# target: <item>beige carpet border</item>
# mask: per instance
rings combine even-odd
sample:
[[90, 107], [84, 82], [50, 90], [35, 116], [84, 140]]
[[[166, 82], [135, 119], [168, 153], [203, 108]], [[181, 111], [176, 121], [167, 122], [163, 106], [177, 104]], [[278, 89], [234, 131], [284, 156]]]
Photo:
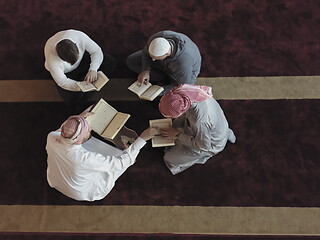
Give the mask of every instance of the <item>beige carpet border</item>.
[[[206, 78], [198, 78], [196, 84], [203, 85], [207, 85], [213, 87], [213, 94], [216, 99], [234, 100], [249, 99], [320, 99], [320, 76], [280, 76], [276, 77], [228, 77]], [[62, 101], [58, 94], [53, 80], [0, 80], [0, 102], [56, 102]], [[102, 97], [110, 101], [115, 100], [134, 101], [139, 99], [136, 95], [130, 92], [127, 88], [133, 81], [133, 79], [111, 79], [103, 89], [95, 95], [93, 101]]]
[[136, 233], [151, 234], [162, 233], [185, 234], [233, 235], [287, 235], [320, 236], [320, 208], [268, 207], [210, 207], [188, 206], [69, 206], [46, 206], [24, 205], [0, 205], [0, 216], [1, 221], [0, 228], [0, 232], [18, 232], [83, 233]]

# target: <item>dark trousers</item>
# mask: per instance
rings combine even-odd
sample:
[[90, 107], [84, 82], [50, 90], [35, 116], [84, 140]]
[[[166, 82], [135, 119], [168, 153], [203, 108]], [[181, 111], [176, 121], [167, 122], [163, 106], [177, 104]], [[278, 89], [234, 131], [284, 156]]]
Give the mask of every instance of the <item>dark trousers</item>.
[[[156, 84], [162, 86], [170, 84], [172, 80], [168, 74], [163, 71], [163, 67], [161, 66], [160, 61], [154, 61], [151, 63], [150, 76], [150, 81], [152, 84]], [[126, 62], [128, 68], [133, 71], [139, 74], [142, 72], [142, 50], [140, 50], [128, 56]]]
[[[79, 114], [91, 104], [89, 101], [91, 97], [95, 94], [95, 91], [89, 92], [77, 92], [66, 90], [56, 85], [58, 93], [67, 105], [70, 110], [73, 114]], [[66, 73], [67, 77], [77, 81], [83, 81], [89, 69], [91, 61], [90, 54], [86, 51], [78, 67], [74, 70], [72, 72]], [[104, 59], [98, 71], [102, 71], [109, 77], [115, 69], [116, 65], [116, 61], [112, 56], [107, 54], [108, 55], [104, 55]]]

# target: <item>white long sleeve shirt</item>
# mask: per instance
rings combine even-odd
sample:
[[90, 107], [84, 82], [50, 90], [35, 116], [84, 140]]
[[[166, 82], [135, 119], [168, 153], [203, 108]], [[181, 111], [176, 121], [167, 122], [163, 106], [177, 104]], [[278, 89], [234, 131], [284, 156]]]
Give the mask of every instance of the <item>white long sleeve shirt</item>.
[[[70, 29], [70, 30], [61, 31], [57, 33], [47, 40], [44, 50], [45, 60], [45, 67], [50, 73], [53, 78], [59, 86], [67, 90], [72, 91], [80, 91], [80, 88], [76, 85], [76, 81], [67, 77], [65, 73], [71, 72], [76, 69], [79, 65], [86, 50], [90, 54], [91, 62], [89, 70], [93, 70], [97, 71], [101, 64], [103, 60], [103, 54], [101, 48], [90, 38], [84, 33], [80, 31]], [[69, 39], [77, 45], [79, 52], [79, 57], [76, 63], [72, 65], [71, 64], [60, 59], [56, 51], [56, 47], [57, 43], [64, 39]]]
[[[113, 188], [117, 179], [127, 168], [135, 163], [135, 160], [140, 150], [146, 143], [140, 136], [131, 146], [120, 154], [120, 156], [111, 156], [87, 150], [83, 145], [70, 145], [64, 144], [59, 141], [60, 132], [56, 131], [48, 134], [46, 148], [48, 156], [47, 161], [48, 165], [47, 170], [47, 179], [50, 186], [56, 189], [65, 195], [76, 200], [82, 201], [80, 200], [90, 201], [99, 200], [105, 197]], [[106, 144], [97, 139], [102, 144]], [[100, 144], [96, 142], [92, 145]]]

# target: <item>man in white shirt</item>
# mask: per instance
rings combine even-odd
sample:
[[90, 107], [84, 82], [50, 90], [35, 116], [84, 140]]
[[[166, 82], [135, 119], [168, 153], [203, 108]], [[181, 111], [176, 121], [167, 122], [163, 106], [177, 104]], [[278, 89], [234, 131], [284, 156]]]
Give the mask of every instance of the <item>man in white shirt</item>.
[[151, 128], [145, 130], [126, 150], [122, 151], [111, 146], [93, 137], [89, 140], [91, 130], [85, 118], [88, 113], [86, 109], [82, 114], [69, 117], [62, 125], [59, 130], [50, 132], [47, 137], [46, 151], [48, 155], [47, 162], [47, 178], [49, 185], [69, 197], [81, 201], [93, 201], [102, 199], [110, 192], [115, 185], [116, 180], [125, 172], [127, 168], [134, 164], [137, 156], [140, 150], [146, 143], [146, 141], [154, 137], [155, 129]]
[[45, 60], [45, 67], [50, 73], [52, 77], [58, 85], [58, 91], [60, 95], [68, 105], [77, 109], [81, 108], [83, 106], [78, 106], [85, 103], [92, 94], [92, 92], [88, 93], [82, 93], [80, 89], [75, 82], [80, 81], [93, 82], [97, 80], [97, 71], [100, 70], [104, 72], [107, 76], [114, 71], [115, 65], [115, 60], [111, 55], [107, 55], [104, 60], [104, 55], [100, 47], [88, 36], [84, 33], [80, 31], [70, 29], [68, 30], [60, 31], [47, 40], [44, 48]]

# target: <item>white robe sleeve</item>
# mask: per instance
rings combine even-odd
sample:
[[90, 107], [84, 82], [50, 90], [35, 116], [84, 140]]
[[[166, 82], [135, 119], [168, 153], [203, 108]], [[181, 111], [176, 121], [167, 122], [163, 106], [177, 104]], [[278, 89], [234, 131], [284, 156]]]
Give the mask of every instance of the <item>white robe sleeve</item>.
[[105, 156], [99, 153], [90, 152], [85, 150], [83, 154], [83, 159], [82, 166], [84, 169], [97, 171], [104, 172], [117, 171], [121, 171], [125, 169], [134, 164], [137, 156], [141, 148], [147, 143], [143, 139], [139, 137], [135, 142], [119, 156]]
[[83, 38], [82, 38], [84, 45], [85, 50], [90, 54], [91, 62], [89, 70], [92, 70], [97, 71], [99, 68], [103, 60], [103, 53], [101, 49], [98, 44], [94, 42], [91, 38], [84, 33], [81, 34], [83, 34]]
[[81, 90], [76, 83], [78, 81], [68, 78], [61, 68], [57, 67], [51, 67], [50, 69], [50, 73], [53, 79], [54, 79], [58, 86], [66, 90], [73, 91], [81, 91]]

